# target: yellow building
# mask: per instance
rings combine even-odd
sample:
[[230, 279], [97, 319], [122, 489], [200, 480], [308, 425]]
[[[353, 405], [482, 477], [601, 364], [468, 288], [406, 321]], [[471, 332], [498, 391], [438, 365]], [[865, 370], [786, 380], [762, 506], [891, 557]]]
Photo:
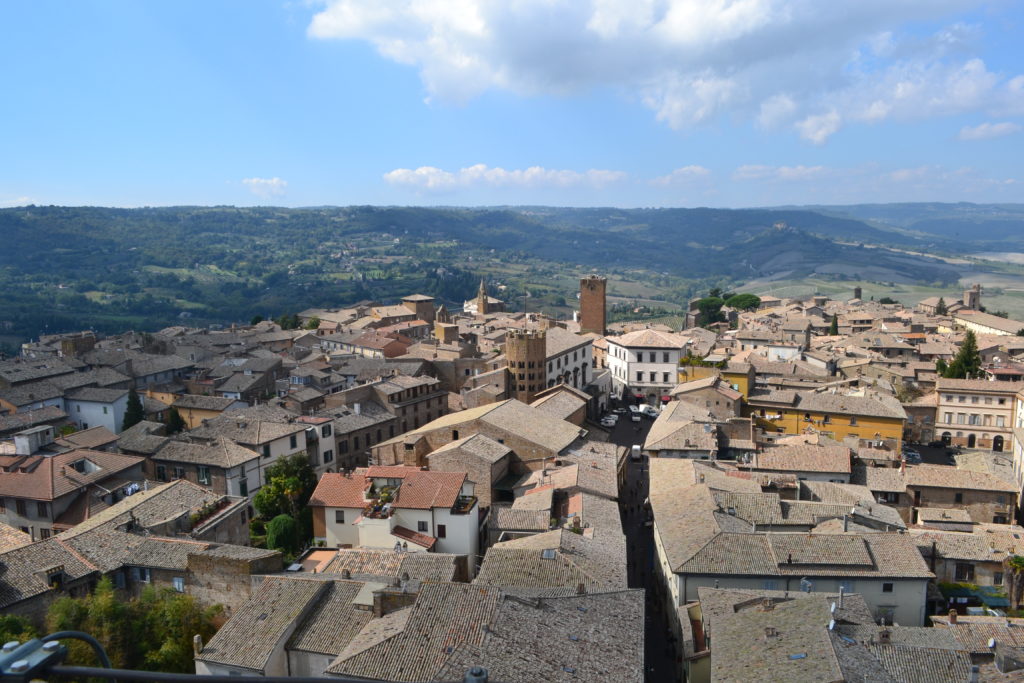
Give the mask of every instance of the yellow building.
[[189, 429], [193, 429], [202, 425], [204, 420], [215, 418], [228, 409], [234, 407], [246, 407], [245, 403], [232, 398], [186, 394], [178, 396], [171, 401], [165, 401], [175, 407]]
[[850, 436], [868, 442], [883, 442], [897, 452], [901, 449], [906, 413], [897, 400], [891, 397], [850, 396], [828, 393], [782, 390], [748, 397], [744, 415], [755, 418], [761, 427], [787, 434], [800, 434], [810, 430], [840, 441]]

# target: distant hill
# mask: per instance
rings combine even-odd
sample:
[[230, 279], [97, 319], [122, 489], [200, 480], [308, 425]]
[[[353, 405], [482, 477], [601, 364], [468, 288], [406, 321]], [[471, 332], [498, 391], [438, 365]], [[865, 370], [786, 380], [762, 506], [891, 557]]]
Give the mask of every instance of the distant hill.
[[925, 203], [869, 204], [841, 206], [808, 206], [799, 208], [828, 215], [864, 221], [876, 226], [901, 230], [921, 243], [931, 243], [935, 246], [975, 251], [993, 250], [1002, 247], [1019, 250], [1024, 248], [1024, 204], [977, 204], [963, 202], [959, 203]]
[[[953, 283], [958, 275], [949, 265], [932, 258], [867, 247], [879, 245], [924, 252], [958, 243], [956, 229], [941, 222], [967, 219], [959, 214], [893, 208], [901, 224], [882, 224], [886, 207], [826, 207], [819, 211], [803, 209], [645, 209], [510, 207], [472, 209], [361, 206], [304, 208], [171, 207], [134, 209], [35, 206], [0, 210], [0, 292], [0, 334], [15, 338], [89, 326], [108, 332], [133, 327], [150, 329], [184, 320], [199, 324], [234, 321], [317, 306], [338, 306], [365, 299], [391, 300], [416, 290], [455, 304], [474, 293], [479, 276], [498, 277], [520, 297], [527, 284], [562, 307], [573, 292], [572, 278], [557, 277], [572, 269], [623, 273], [641, 298], [680, 301], [707, 283], [822, 275], [837, 279], [870, 279], [906, 283]], [[1006, 208], [1003, 232], [988, 224], [991, 234], [1011, 235], [1016, 214]], [[914, 232], [913, 227], [927, 220], [932, 232]]]

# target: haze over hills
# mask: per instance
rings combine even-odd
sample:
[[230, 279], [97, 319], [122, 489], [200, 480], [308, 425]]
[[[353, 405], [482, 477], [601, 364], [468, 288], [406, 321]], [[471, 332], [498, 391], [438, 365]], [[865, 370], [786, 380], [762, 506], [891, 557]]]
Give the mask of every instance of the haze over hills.
[[955, 288], [962, 273], [954, 264], [925, 254], [957, 254], [1024, 247], [1024, 205], [902, 204], [765, 209], [643, 209], [528, 207], [464, 208], [375, 207], [261, 208], [210, 207], [118, 208], [33, 206], [0, 210], [0, 284], [7, 293], [0, 305], [0, 331], [8, 344], [47, 331], [92, 327], [112, 331], [131, 327], [151, 329], [187, 319], [197, 324], [246, 320], [254, 315], [277, 315], [312, 306], [337, 306], [368, 298], [389, 300], [417, 290], [457, 304], [472, 295], [480, 276], [503, 285], [504, 296], [516, 298], [529, 291], [535, 306], [550, 306], [567, 315], [578, 272], [599, 271], [618, 277], [620, 298], [662, 302], [671, 309], [715, 282], [732, 288], [750, 280], [775, 281], [816, 277], [836, 281], [873, 281]]

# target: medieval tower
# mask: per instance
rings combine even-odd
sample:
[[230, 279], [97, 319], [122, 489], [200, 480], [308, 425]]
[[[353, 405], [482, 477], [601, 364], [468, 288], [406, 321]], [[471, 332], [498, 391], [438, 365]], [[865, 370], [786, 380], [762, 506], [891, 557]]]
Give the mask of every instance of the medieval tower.
[[481, 279], [477, 296], [477, 314], [482, 316], [488, 314], [488, 297], [483, 277]]
[[606, 331], [606, 278], [594, 275], [580, 279], [580, 332], [591, 332], [603, 336]]
[[521, 330], [510, 329], [506, 334], [505, 353], [509, 375], [510, 388], [508, 394], [512, 397], [524, 403], [530, 403], [536, 394], [546, 388], [545, 382], [546, 372], [546, 335], [544, 331]]
[[974, 284], [971, 289], [968, 289], [963, 292], [962, 303], [968, 309], [977, 311], [981, 309], [981, 304], [982, 288], [980, 284]]

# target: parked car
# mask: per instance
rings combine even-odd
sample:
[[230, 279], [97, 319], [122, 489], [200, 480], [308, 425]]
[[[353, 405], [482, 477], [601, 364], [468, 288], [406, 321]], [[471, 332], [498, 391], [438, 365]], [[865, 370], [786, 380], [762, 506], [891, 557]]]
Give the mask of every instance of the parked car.
[[646, 405], [640, 408], [640, 413], [645, 416], [654, 419], [658, 417], [659, 413], [658, 409], [650, 405]]
[[637, 461], [642, 461], [643, 458], [642, 453], [641, 446], [635, 443], [631, 448], [631, 452], [630, 456], [632, 460]]
[[634, 405], [630, 405], [629, 408], [629, 412], [632, 414], [638, 414], [640, 410], [639, 406]]
[[628, 411], [624, 408], [620, 407], [613, 410], [612, 409], [612, 413], [616, 415], [622, 415], [626, 413]]
[[601, 426], [611, 428], [615, 427], [618, 421], [609, 417], [604, 417], [606, 418], [602, 418], [600, 422]]
[[639, 422], [641, 421], [641, 417], [639, 412], [633, 412], [630, 417], [631, 421], [634, 422]]

